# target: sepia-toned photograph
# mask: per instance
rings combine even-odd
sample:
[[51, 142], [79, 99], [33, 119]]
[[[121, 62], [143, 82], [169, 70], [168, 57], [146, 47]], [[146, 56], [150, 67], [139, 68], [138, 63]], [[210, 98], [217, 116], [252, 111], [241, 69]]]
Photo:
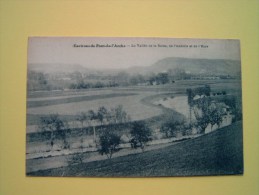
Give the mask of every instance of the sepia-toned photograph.
[[26, 145], [26, 176], [55, 177], [151, 177], [237, 175], [243, 175], [243, 138], [241, 72], [240, 41], [231, 39], [190, 39], [154, 38], [55, 37], [29, 37], [28, 44], [27, 90]]

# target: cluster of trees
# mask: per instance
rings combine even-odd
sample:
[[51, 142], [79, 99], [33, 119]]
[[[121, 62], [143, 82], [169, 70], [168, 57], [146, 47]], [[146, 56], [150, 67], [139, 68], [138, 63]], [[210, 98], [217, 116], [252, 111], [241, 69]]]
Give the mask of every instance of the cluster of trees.
[[211, 100], [211, 98], [201, 98], [196, 101], [196, 105], [194, 108], [194, 112], [196, 120], [196, 124], [195, 125], [201, 133], [205, 133], [205, 130], [210, 123], [211, 125], [211, 129], [212, 129], [214, 125], [218, 125], [219, 128], [221, 124], [223, 119], [223, 115], [227, 114], [226, 113], [222, 104]]
[[42, 90], [50, 90], [51, 88], [51, 87], [48, 82], [47, 79], [46, 75], [40, 72], [30, 71], [28, 71], [27, 80], [27, 88], [29, 91]]
[[[142, 152], [144, 152], [145, 147], [147, 143], [148, 142], [152, 140], [151, 136], [152, 132], [148, 125], [143, 121], [136, 121], [130, 124], [130, 132], [131, 138], [129, 142], [130, 143], [132, 148], [141, 148]], [[107, 157], [108, 158], [112, 158], [112, 156], [115, 152], [119, 150], [119, 146], [121, 142], [121, 137], [117, 134], [114, 132], [114, 128], [110, 126], [107, 127], [100, 136], [99, 141], [100, 146], [99, 151], [99, 153], [103, 155], [104, 153]]]
[[92, 74], [86, 74], [79, 72], [68, 73], [64, 74], [58, 73], [45, 73], [33, 71], [28, 71], [28, 91], [49, 90], [54, 90], [58, 89], [63, 90], [66, 88], [73, 89], [79, 89], [102, 88], [124, 86], [133, 86], [141, 84], [152, 85], [157, 84], [155, 85], [160, 85], [168, 83], [172, 81], [186, 78], [186, 74], [184, 70], [179, 68], [172, 70], [171, 69], [166, 72], [146, 74], [147, 75], [137, 74], [131, 75], [124, 71], [119, 72], [116, 74], [104, 74], [100, 72]]
[[242, 120], [242, 105], [241, 98], [239, 98], [236, 96], [228, 96], [230, 97], [225, 97], [221, 99], [221, 103], [222, 102], [229, 107], [229, 111], [231, 112], [234, 117], [233, 119], [234, 123], [236, 121]]
[[201, 99], [202, 96], [206, 97], [204, 96], [210, 96], [211, 89], [209, 85], [205, 85], [204, 87], [193, 88], [189, 88], [186, 90], [187, 96], [188, 99], [187, 99], [189, 106], [189, 113], [190, 125], [192, 122], [192, 109], [195, 103], [194, 97], [197, 95], [199, 95]]
[[187, 129], [189, 128], [188, 124], [187, 123], [184, 119], [178, 120], [177, 120], [173, 117], [169, 117], [169, 118], [165, 120], [165, 121], [161, 126], [161, 132], [164, 133], [167, 138], [172, 137], [176, 137], [178, 132], [179, 133], [185, 134]]
[[156, 84], [156, 85], [165, 84], [170, 82], [169, 78], [169, 74], [166, 72], [162, 73], [155, 74], [149, 78], [149, 82], [151, 85]]
[[147, 75], [135, 74], [137, 75], [131, 75], [126, 72], [120, 72], [117, 74], [106, 79], [109, 79], [105, 81], [100, 80], [96, 82], [90, 82], [86, 80], [88, 79], [83, 79], [83, 77], [77, 77], [74, 83], [73, 82], [70, 86], [71, 89], [79, 89], [98, 88], [114, 87], [121, 86], [132, 86], [140, 84], [147, 84], [152, 85], [157, 84], [155, 85], [165, 84], [170, 82], [168, 73], [162, 73]]
[[[205, 133], [205, 130], [210, 123], [211, 125], [211, 129], [216, 123], [219, 127], [222, 122], [222, 118], [225, 113], [223, 109], [222, 104], [212, 101], [210, 97], [211, 89], [209, 85], [205, 85], [204, 87], [200, 87], [192, 89], [190, 88], [186, 90], [188, 98], [188, 101], [190, 113], [190, 125], [192, 122], [192, 118], [191, 114], [193, 109], [194, 111], [195, 118], [196, 120], [194, 125], [201, 133]], [[196, 95], [200, 96], [200, 98], [196, 100], [193, 99]]]
[[90, 82], [80, 81], [82, 82], [78, 82], [70, 84], [69, 88], [72, 89], [82, 89], [97, 88], [115, 87], [119, 86], [119, 84], [118, 83], [110, 82], [112, 81], [108, 82], [103, 82], [99, 81], [95, 82]]
[[[218, 93], [213, 94], [213, 96], [218, 95], [223, 95], [224, 98], [219, 99], [215, 99], [215, 97], [210, 97], [211, 91], [209, 84], [204, 86], [205, 87], [200, 87], [192, 89], [190, 88], [186, 90], [188, 98], [188, 102], [190, 110], [190, 123], [196, 127], [201, 133], [205, 133], [205, 129], [207, 128], [210, 123], [212, 129], [216, 124], [219, 128], [223, 120], [223, 116], [230, 112], [234, 116], [234, 120], [241, 120], [242, 114], [241, 101], [238, 101], [236, 96], [227, 96], [225, 91]], [[192, 124], [192, 117], [191, 115], [193, 109], [196, 121]], [[195, 100], [193, 99], [196, 95], [201, 97]]]
[[191, 75], [186, 73], [186, 70], [185, 69], [180, 67], [179, 65], [178, 67], [177, 67], [174, 69], [170, 69], [167, 71], [168, 73], [169, 78], [172, 80], [181, 80], [190, 79], [191, 77]]
[[47, 132], [48, 133], [51, 135], [48, 137], [49, 143], [51, 146], [52, 149], [54, 145], [54, 141], [58, 138], [57, 137], [61, 138], [62, 141], [63, 139], [63, 148], [65, 149], [69, 148], [69, 145], [66, 138], [67, 137], [67, 133], [66, 130], [68, 129], [68, 125], [66, 121], [62, 120], [58, 114], [49, 114], [51, 115], [41, 117], [40, 119], [40, 123], [39, 127], [41, 131], [45, 133], [45, 136]]
[[208, 85], [206, 85], [202, 87], [192, 88], [188, 88], [186, 91], [188, 98], [188, 102], [189, 104], [193, 104], [194, 98], [197, 95], [201, 97], [202, 96], [210, 96], [211, 90], [210, 86]]
[[[82, 112], [78, 114], [77, 119], [81, 124], [82, 133], [87, 122], [88, 128], [93, 128], [94, 141], [98, 144], [98, 150], [101, 155], [105, 154], [107, 158], [111, 158], [114, 153], [119, 150], [119, 146], [122, 141], [118, 133], [117, 129], [119, 124], [124, 123], [122, 124], [128, 123], [128, 127], [130, 131], [131, 138], [129, 142], [132, 148], [141, 148], [143, 152], [147, 142], [151, 140], [151, 130], [145, 122], [140, 121], [129, 123], [130, 117], [123, 108], [123, 106], [119, 105], [114, 108], [108, 109], [103, 106], [98, 108], [97, 112], [90, 110], [87, 112]], [[70, 129], [66, 121], [62, 120], [58, 114], [52, 114], [47, 116], [41, 117], [39, 126], [41, 131], [48, 133], [48, 137], [46, 139], [50, 141], [51, 148], [53, 149], [54, 143], [57, 139], [62, 140], [63, 144], [63, 149], [69, 149], [70, 147], [68, 140], [67, 142], [68, 133], [71, 133]], [[76, 154], [70, 159], [71, 163], [78, 162], [82, 162], [83, 154]], [[99, 123], [100, 132], [99, 133], [98, 140], [97, 142], [95, 128], [95, 123]]]

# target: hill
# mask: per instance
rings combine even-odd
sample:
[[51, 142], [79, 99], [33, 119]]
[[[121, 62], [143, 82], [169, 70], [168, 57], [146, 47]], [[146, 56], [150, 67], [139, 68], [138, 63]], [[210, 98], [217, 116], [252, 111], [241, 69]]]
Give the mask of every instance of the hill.
[[81, 72], [88, 72], [90, 69], [84, 67], [84, 66], [77, 64], [43, 64], [40, 63], [36, 64], [28, 64], [28, 69], [31, 71], [33, 71], [47, 73], [64, 73]]
[[213, 59], [199, 59], [181, 58], [169, 57], [171, 58], [166, 58], [159, 60], [155, 63], [149, 66], [136, 66], [125, 69], [106, 69], [98, 70], [93, 67], [86, 67], [82, 65], [78, 64], [29, 64], [28, 67], [29, 70], [34, 71], [46, 73], [67, 73], [78, 72], [92, 74], [102, 74], [106, 75], [108, 74], [112, 75], [116, 74], [121, 71], [127, 72], [131, 74], [142, 74], [144, 75], [152, 73], [157, 73], [167, 71], [170, 69], [172, 70], [177, 68], [181, 68], [190, 73], [195, 74], [199, 74], [201, 73], [219, 75], [225, 75], [230, 74], [228, 75], [235, 76], [240, 75], [241, 70], [240, 61], [233, 60]]
[[80, 165], [47, 170], [30, 173], [27, 175], [36, 176], [103, 176], [107, 177], [112, 176], [117, 176], [121, 177], [126, 176], [134, 177], [153, 176], [169, 176], [214, 175], [220, 175], [243, 174], [243, 150], [242, 127], [242, 122], [236, 122], [230, 126], [222, 128], [209, 134], [203, 136], [161, 149], [146, 152], [139, 154], [130, 155], [107, 160], [91, 162]]
[[169, 70], [170, 69], [181, 68], [186, 69], [184, 70], [193, 74], [205, 73], [210, 74], [224, 74], [235, 75], [240, 74], [241, 69], [240, 62], [240, 61], [233, 60], [215, 59], [199, 59], [181, 58], [177, 58], [171, 57], [169, 58], [165, 58], [158, 61], [152, 65], [147, 67], [132, 67], [128, 69], [129, 72], [133, 74], [138, 73], [145, 74], [150, 73], [152, 72], [157, 73]]

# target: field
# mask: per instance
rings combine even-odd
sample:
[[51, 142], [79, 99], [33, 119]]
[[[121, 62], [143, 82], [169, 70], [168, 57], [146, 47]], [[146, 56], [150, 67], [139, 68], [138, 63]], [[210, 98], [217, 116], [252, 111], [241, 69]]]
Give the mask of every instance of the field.
[[[71, 176], [69, 175], [84, 176], [146, 176], [151, 175], [158, 176], [181, 175], [225, 174], [242, 173], [241, 156], [237, 156], [236, 152], [242, 150], [240, 138], [242, 140], [242, 123], [237, 123], [232, 125], [219, 131], [180, 143], [175, 143], [159, 141], [162, 135], [161, 133], [155, 134], [158, 132], [161, 125], [168, 117], [172, 117], [177, 120], [187, 119], [188, 115], [188, 107], [186, 95], [186, 88], [193, 88], [202, 86], [209, 84], [213, 93], [226, 91], [228, 95], [235, 95], [241, 98], [240, 80], [182, 80], [172, 84], [152, 86], [118, 87], [102, 89], [80, 90], [30, 92], [27, 96], [27, 145], [26, 143], [27, 174], [36, 175]], [[118, 153], [114, 155], [114, 159], [105, 160], [106, 157], [98, 154], [97, 149], [93, 140], [93, 128], [88, 124], [84, 124], [84, 127], [76, 120], [79, 113], [91, 110], [97, 111], [100, 106], [105, 106], [108, 110], [122, 104], [124, 110], [130, 115], [131, 121], [145, 121], [153, 131], [153, 139], [158, 143], [157, 146], [148, 146], [146, 152], [140, 154], [132, 149], [122, 148]], [[70, 129], [65, 132], [69, 135], [66, 139], [70, 144], [70, 151], [64, 151], [61, 146], [62, 140], [57, 133], [53, 133], [56, 138], [53, 148], [49, 145], [50, 132], [43, 132], [39, 131], [40, 118], [50, 114], [59, 114], [60, 118], [67, 121]], [[79, 151], [79, 147], [83, 147], [85, 161], [83, 165], [78, 165], [71, 166], [67, 163], [67, 159]], [[117, 125], [116, 130], [118, 135], [128, 137], [130, 129], [127, 125], [121, 126]], [[102, 133], [102, 125], [94, 122], [97, 137]], [[223, 161], [236, 164], [236, 166], [224, 165]], [[234, 163], [235, 159], [239, 163]], [[236, 137], [232, 140], [231, 136]], [[220, 151], [225, 151], [221, 154], [220, 155]], [[237, 129], [236, 133], [233, 129]], [[162, 163], [164, 166], [160, 167]]]
[[[55, 113], [62, 115], [75, 115], [81, 112], [90, 110], [91, 109], [96, 111], [100, 105], [104, 105], [110, 108], [121, 104], [129, 114], [133, 120], [139, 120], [149, 118], [161, 114], [161, 110], [156, 107], [145, 104], [140, 100], [148, 97], [158, 95], [158, 100], [164, 93], [170, 93], [176, 95], [186, 95], [186, 88], [191, 87], [204, 86], [202, 85], [208, 84], [211, 86], [212, 90], [218, 92], [224, 90], [230, 93], [241, 94], [239, 81], [233, 80], [206, 81], [202, 80], [198, 81], [197, 80], [191, 81], [180, 81], [174, 84], [158, 86], [130, 87], [125, 87], [95, 90], [68, 91], [46, 92], [37, 92], [28, 94], [27, 109], [27, 114], [32, 115], [35, 119], [37, 115], [43, 115]], [[28, 119], [30, 125], [34, 124]]]
[[159, 176], [198, 175], [240, 174], [243, 174], [243, 159], [242, 155], [243, 151], [242, 146], [242, 125], [241, 121], [206, 135], [161, 149], [146, 152], [139, 154], [134, 154], [107, 160], [91, 162], [72, 166], [29, 173], [29, 175], [44, 176], [98, 176], [104, 176], [108, 177], [113, 176], [132, 176], [130, 177]]

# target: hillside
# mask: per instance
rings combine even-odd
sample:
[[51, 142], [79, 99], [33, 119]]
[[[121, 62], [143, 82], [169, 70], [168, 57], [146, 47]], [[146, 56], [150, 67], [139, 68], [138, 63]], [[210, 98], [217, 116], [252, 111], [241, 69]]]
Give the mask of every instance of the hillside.
[[111, 74], [116, 74], [121, 71], [125, 71], [131, 74], [143, 74], [143, 75], [151, 73], [157, 73], [170, 70], [168, 69], [174, 69], [179, 67], [185, 69], [185, 71], [194, 74], [204, 73], [209, 74], [227, 74], [235, 76], [240, 74], [241, 68], [240, 61], [231, 60], [215, 59], [197, 59], [183, 58], [179, 58], [169, 57], [171, 58], [166, 58], [159, 60], [155, 63], [149, 66], [145, 66], [131, 67], [127, 69], [109, 69], [97, 70], [93, 67], [86, 67], [82, 65], [76, 64], [29, 64], [27, 69], [34, 71], [48, 73], [56, 73], [60, 72], [67, 73], [77, 72], [86, 73], [94, 73]]
[[90, 69], [84, 67], [84, 66], [77, 64], [43, 64], [40, 63], [36, 64], [28, 64], [28, 68], [30, 71], [34, 71], [46, 73], [64, 73], [81, 72], [88, 72]]
[[72, 175], [79, 176], [117, 176], [121, 177], [126, 176], [134, 177], [143, 176], [169, 176], [202, 175], [220, 175], [243, 174], [243, 156], [242, 122], [238, 122], [218, 130], [195, 139], [189, 140], [161, 149], [146, 152], [139, 154], [129, 155], [108, 160], [98, 161], [67, 167], [60, 168], [29, 173], [28, 175], [43, 176], [68, 176]]
[[152, 65], [147, 67], [132, 67], [128, 69], [130, 73], [138, 73], [145, 74], [153, 72], [156, 73], [166, 71], [169, 69], [174, 69], [178, 67], [182, 68], [189, 72], [193, 74], [205, 73], [210, 74], [228, 74], [233, 75], [240, 74], [241, 69], [240, 65], [240, 61], [231, 60], [215, 59], [199, 59], [181, 58], [177, 58], [172, 57], [168, 58], [165, 58], [158, 61]]

